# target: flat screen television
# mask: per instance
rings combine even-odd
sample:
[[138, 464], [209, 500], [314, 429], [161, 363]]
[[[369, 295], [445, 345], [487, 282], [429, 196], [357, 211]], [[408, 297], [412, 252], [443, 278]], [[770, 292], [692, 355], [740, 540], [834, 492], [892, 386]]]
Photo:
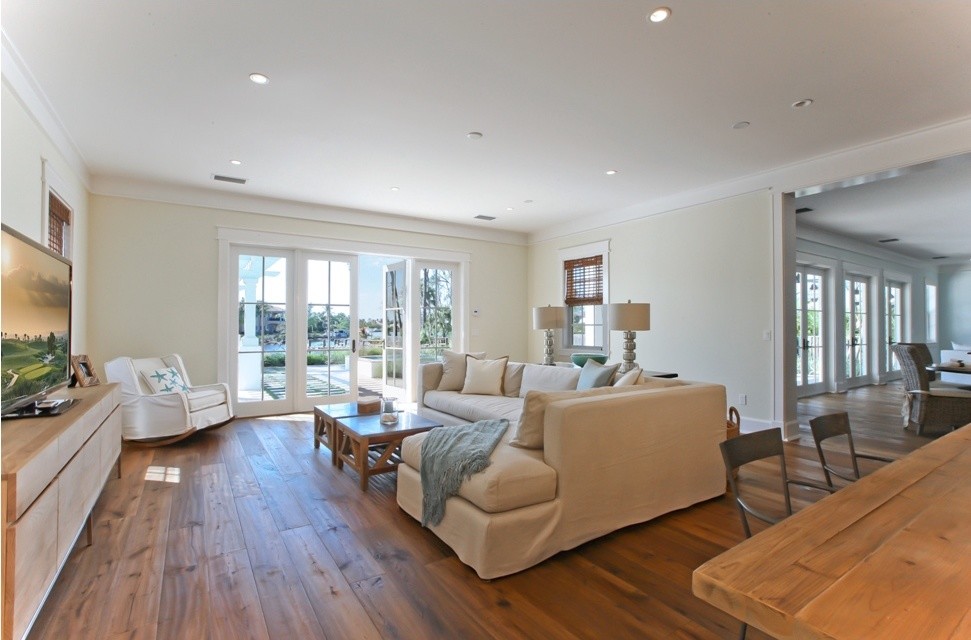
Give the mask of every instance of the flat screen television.
[[0, 225], [2, 273], [0, 284], [0, 331], [2, 335], [2, 350], [0, 354], [0, 368], [2, 372], [2, 413], [4, 417], [34, 406], [50, 392], [70, 382], [71, 275], [71, 262], [4, 225]]

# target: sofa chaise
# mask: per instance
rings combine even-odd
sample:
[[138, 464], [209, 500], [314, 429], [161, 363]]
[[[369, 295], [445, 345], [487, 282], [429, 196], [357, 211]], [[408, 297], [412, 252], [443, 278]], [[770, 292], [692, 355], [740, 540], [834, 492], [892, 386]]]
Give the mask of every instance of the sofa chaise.
[[[434, 362], [420, 367], [419, 412], [451, 425], [491, 418], [508, 418], [511, 425], [490, 457], [491, 466], [462, 483], [458, 494], [447, 499], [444, 520], [429, 528], [484, 580], [522, 571], [563, 550], [567, 550], [618, 529], [719, 496], [725, 492], [725, 476], [718, 445], [726, 437], [726, 391], [722, 385], [641, 377], [633, 386], [574, 391], [580, 370], [519, 363], [507, 363], [502, 394], [487, 395], [440, 389], [444, 365]], [[420, 522], [422, 514], [421, 445], [427, 433], [404, 439], [398, 471], [397, 500], [399, 507]], [[534, 422], [529, 438], [520, 416]]]

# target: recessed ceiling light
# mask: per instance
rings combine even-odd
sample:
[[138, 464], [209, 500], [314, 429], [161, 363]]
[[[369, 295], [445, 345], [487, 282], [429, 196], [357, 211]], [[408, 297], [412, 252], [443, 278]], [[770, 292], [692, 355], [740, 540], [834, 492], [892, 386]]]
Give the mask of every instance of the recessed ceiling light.
[[648, 19], [650, 22], [657, 23], [663, 22], [665, 20], [670, 16], [672, 12], [670, 8], [666, 7], [659, 7], [648, 15]]
[[265, 74], [254, 72], [249, 75], [249, 79], [253, 82], [257, 84], [264, 85], [268, 84], [269, 78]]
[[609, 170], [605, 171], [605, 174], [609, 176], [615, 175], [619, 172], [616, 170], [610, 169], [612, 170]]
[[242, 163], [242, 161], [234, 159], [232, 160], [230, 160], [230, 164], [237, 166], [241, 165]]
[[491, 221], [497, 219], [493, 216], [491, 216], [480, 214], [481, 215], [477, 215], [473, 218], [480, 220]]
[[733, 124], [732, 128], [737, 130], [747, 128], [751, 123], [747, 121], [740, 121]]
[[395, 186], [394, 186], [389, 189], [393, 192], [396, 192], [400, 190], [399, 187]]
[[809, 98], [804, 98], [806, 99], [801, 99], [794, 102], [791, 105], [792, 108], [797, 109], [803, 108], [811, 106], [814, 102], [814, 100]]
[[508, 207], [507, 206], [506, 211], [512, 211], [515, 209], [512, 207]]
[[466, 134], [467, 138], [474, 140], [481, 139], [483, 136], [482, 132], [472, 131]]

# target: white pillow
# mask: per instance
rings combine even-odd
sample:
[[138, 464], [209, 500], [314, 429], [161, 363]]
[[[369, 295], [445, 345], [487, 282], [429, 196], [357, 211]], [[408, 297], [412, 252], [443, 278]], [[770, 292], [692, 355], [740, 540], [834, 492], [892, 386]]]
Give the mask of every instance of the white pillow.
[[641, 375], [641, 368], [635, 368], [630, 371], [617, 377], [613, 384], [614, 387], [632, 386], [636, 385]]
[[188, 392], [189, 388], [185, 383], [179, 372], [173, 367], [162, 369], [158, 369], [151, 371], [146, 370], [141, 372], [143, 378], [155, 394], [161, 393]]
[[569, 367], [550, 366], [527, 363], [524, 368], [519, 397], [525, 398], [526, 394], [531, 390], [540, 391], [557, 391], [576, 390], [581, 370], [577, 367]]
[[503, 395], [503, 382], [508, 356], [493, 360], [479, 360], [470, 355], [467, 359], [466, 377], [461, 393], [497, 396]]
[[446, 349], [443, 354], [443, 374], [438, 386], [438, 391], [461, 391], [463, 386], [466, 375], [466, 355], [474, 357], [472, 358], [480, 359], [485, 357], [485, 352], [465, 353], [454, 352]]

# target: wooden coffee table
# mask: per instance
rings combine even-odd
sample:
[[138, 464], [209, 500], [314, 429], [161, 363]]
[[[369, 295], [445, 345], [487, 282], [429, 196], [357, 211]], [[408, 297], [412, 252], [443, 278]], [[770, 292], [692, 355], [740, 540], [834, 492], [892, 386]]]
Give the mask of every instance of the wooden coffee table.
[[359, 473], [361, 491], [367, 491], [370, 476], [395, 471], [400, 461], [399, 450], [402, 441], [405, 437], [427, 431], [443, 425], [409, 412], [400, 412], [396, 423], [389, 424], [381, 423], [380, 414], [340, 418], [336, 420], [335, 429], [338, 468], [342, 468], [345, 462]]
[[321, 443], [330, 450], [332, 464], [337, 465], [336, 426], [336, 421], [341, 418], [363, 415], [373, 415], [361, 413], [357, 402], [319, 405], [314, 407], [314, 448], [319, 449]]

